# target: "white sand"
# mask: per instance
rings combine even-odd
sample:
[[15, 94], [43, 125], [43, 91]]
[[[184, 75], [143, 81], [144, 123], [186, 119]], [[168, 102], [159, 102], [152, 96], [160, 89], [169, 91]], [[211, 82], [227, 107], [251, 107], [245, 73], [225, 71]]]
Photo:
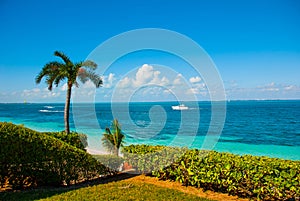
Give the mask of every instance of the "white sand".
[[102, 150], [92, 149], [89, 147], [87, 147], [85, 148], [87, 152], [93, 155], [107, 155], [108, 153]]

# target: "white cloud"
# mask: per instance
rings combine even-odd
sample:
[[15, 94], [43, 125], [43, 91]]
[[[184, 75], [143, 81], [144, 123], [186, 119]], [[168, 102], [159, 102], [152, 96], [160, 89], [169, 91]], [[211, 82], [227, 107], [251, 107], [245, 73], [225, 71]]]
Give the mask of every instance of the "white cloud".
[[196, 94], [194, 95], [199, 94], [199, 89], [197, 88], [192, 88], [188, 89], [187, 93], [190, 94]]
[[202, 79], [198, 76], [194, 77], [192, 77], [189, 79], [190, 83], [199, 83], [201, 80]]
[[164, 86], [165, 86], [169, 84], [169, 80], [164, 76], [161, 80], [160, 83]]
[[114, 85], [115, 79], [116, 81], [115, 74], [111, 73], [110, 72], [108, 76], [104, 76], [103, 79], [103, 87], [106, 88], [112, 88]]
[[269, 86], [274, 87], [276, 85], [275, 82], [271, 82], [271, 83], [266, 86]]
[[158, 96], [162, 94], [162, 88], [158, 87], [148, 87], [150, 88], [146, 88], [142, 90], [142, 94], [145, 96], [150, 95], [154, 96]]
[[[173, 86], [172, 82], [170, 82], [172, 76], [164, 71], [166, 69], [162, 69], [159, 67], [155, 67], [149, 64], [145, 64], [133, 71], [129, 72], [126, 76], [119, 80], [115, 86], [116, 87], [112, 94], [114, 99], [118, 99], [118, 101], [124, 101], [132, 97], [136, 98], [136, 96], [141, 96], [145, 98], [145, 99], [150, 98], [150, 99], [156, 96], [162, 99], [164, 96], [171, 95], [170, 90], [167, 94], [164, 89], [168, 90]], [[173, 73], [173, 76], [178, 75]]]
[[286, 91], [296, 91], [300, 92], [300, 87], [295, 85], [287, 85], [286, 87], [285, 85], [283, 89]]
[[197, 95], [206, 96], [208, 93], [205, 83], [203, 83], [201, 78], [198, 76], [194, 77], [191, 77], [189, 80], [189, 81], [191, 84], [190, 88], [188, 89], [186, 93], [189, 94]]
[[262, 89], [262, 91], [271, 91], [276, 92], [280, 90], [279, 88], [264, 88], [266, 89]]
[[115, 80], [114, 76], [115, 78], [115, 74], [111, 73], [110, 73], [107, 80], [108, 80], [109, 83], [111, 83]]
[[[154, 77], [154, 71], [152, 66], [147, 64], [144, 64], [143, 66], [139, 68], [136, 74], [134, 82], [135, 86], [140, 86], [144, 84], [149, 83]], [[157, 77], [157, 73], [156, 71], [156, 75]]]
[[94, 84], [91, 80], [86, 81], [82, 86], [79, 86], [79, 88], [88, 89], [95, 89], [96, 88]]
[[206, 88], [192, 87], [193, 88], [189, 88], [186, 93], [186, 94], [193, 95], [201, 95], [201, 97], [206, 97], [208, 94], [208, 90]]
[[27, 89], [23, 90], [22, 95], [22, 96], [26, 97], [35, 96], [39, 95], [41, 91], [39, 88], [35, 88], [30, 90]]
[[[20, 97], [25, 99], [29, 101], [31, 100], [35, 100], [48, 99], [57, 98], [61, 96], [61, 91], [59, 89], [55, 88], [51, 91], [50, 91], [46, 88], [41, 89], [39, 88], [34, 88], [32, 89], [26, 89], [21, 92]], [[15, 93], [13, 94], [17, 96], [17, 93]]]
[[125, 77], [120, 84], [125, 85], [123, 84], [128, 84], [129, 81], [133, 86], [134, 87], [140, 87], [144, 85], [151, 84], [163, 86], [165, 86], [169, 84], [169, 80], [165, 76], [161, 76], [161, 72], [156, 70], [154, 70], [153, 66], [152, 66], [148, 64], [145, 64], [139, 68], [136, 73], [134, 77], [135, 78]]
[[130, 86], [131, 84], [131, 79], [128, 77], [126, 77], [122, 79], [118, 82], [118, 87], [121, 88], [126, 88]]
[[[209, 92], [200, 75], [195, 74], [187, 77], [183, 74], [177, 72], [173, 70], [172, 72], [167, 69], [148, 64], [144, 64], [134, 71], [130, 71], [122, 78], [120, 74], [108, 73], [102, 77], [103, 81], [103, 86], [97, 90], [91, 81], [88, 81], [84, 84], [80, 84], [79, 88], [73, 87], [72, 95], [73, 101], [95, 101], [108, 101], [112, 100], [112, 96], [116, 96], [120, 101], [135, 100], [141, 101], [170, 100], [180, 99], [195, 100], [194, 96], [200, 100], [209, 100], [209, 95], [216, 93], [218, 90], [211, 87]], [[236, 80], [224, 82], [226, 89], [226, 95], [228, 99], [300, 99], [300, 86], [293, 83], [283, 83], [271, 82], [257, 86], [242, 86]], [[22, 102], [25, 100], [28, 102], [64, 102], [67, 88], [67, 83], [63, 83], [58, 87], [54, 86], [52, 91], [48, 91], [46, 85], [42, 85], [46, 88], [38, 88], [34, 86], [32, 89], [25, 89], [21, 91], [0, 91], [0, 102]]]
[[182, 85], [184, 82], [182, 74], [178, 74], [174, 80], [173, 83], [173, 85]]
[[155, 97], [164, 98], [174, 98], [195, 100], [195, 95], [203, 96], [207, 96], [207, 90], [205, 85], [202, 80], [199, 76], [194, 76], [187, 80], [185, 78], [182, 74], [178, 73], [175, 71], [166, 71], [166, 69], [152, 66], [148, 64], [144, 64], [139, 68], [135, 71], [130, 72], [127, 76], [123, 78], [117, 83], [116, 88], [117, 90], [114, 91], [114, 98], [118, 98], [121, 101], [128, 99], [132, 96], [141, 96], [145, 98], [151, 98]]
[[264, 92], [267, 91], [276, 92], [280, 91], [281, 86], [278, 85], [273, 82], [271, 82], [271, 83], [261, 87], [257, 87], [261, 89], [260, 90]]
[[172, 94], [172, 91], [169, 89], [164, 89], [163, 92], [165, 94]]
[[154, 70], [153, 66], [146, 64], [145, 64], [139, 68], [135, 74], [131, 75], [129, 75], [120, 80], [117, 85], [118, 88], [130, 88], [135, 89], [133, 88], [138, 88], [145, 85], [152, 85], [167, 86], [169, 83], [169, 79], [165, 76], [161, 76], [161, 72], [156, 70]]
[[230, 85], [226, 87], [226, 94], [228, 99], [255, 99], [259, 100], [264, 99], [299, 99], [300, 97], [300, 86], [296, 85], [272, 82], [265, 85], [263, 85], [255, 87], [239, 87], [237, 83], [234, 84], [234, 86], [230, 86]]
[[198, 83], [193, 85], [194, 87], [199, 89], [200, 90], [206, 90], [206, 86], [205, 83]]

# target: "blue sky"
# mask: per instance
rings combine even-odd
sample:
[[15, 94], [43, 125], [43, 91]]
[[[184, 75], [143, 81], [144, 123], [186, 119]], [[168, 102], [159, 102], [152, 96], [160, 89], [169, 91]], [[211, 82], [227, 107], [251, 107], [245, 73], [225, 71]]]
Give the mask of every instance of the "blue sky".
[[[0, 50], [0, 102], [60, 102], [64, 101], [65, 93], [63, 84], [51, 93], [47, 92], [44, 84], [36, 85], [33, 79], [46, 62], [57, 59], [52, 55], [55, 50], [64, 51], [74, 61], [84, 60], [99, 44], [118, 34], [135, 29], [148, 28], [160, 28], [172, 30], [187, 36], [202, 46], [216, 64], [224, 83], [228, 99], [300, 99], [300, 3], [296, 0], [286, 0], [262, 1], [254, 0], [236, 1], [230, 0], [226, 1], [216, 0], [207, 1], [197, 0], [182, 1], [176, 0], [128, 1], [115, 0], [109, 1], [76, 1], [0, 0], [0, 21], [1, 25]], [[180, 67], [181, 61], [169, 55], [146, 51], [139, 54], [134, 53], [118, 61], [104, 77], [104, 86], [96, 92], [96, 101], [108, 101], [115, 86], [126, 78], [125, 74], [135, 68], [131, 82], [138, 82], [137, 73], [144, 66], [144, 73], [154, 76], [160, 73], [157, 79], [162, 81], [164, 74], [152, 65], [153, 63], [167, 65], [183, 76], [190, 85], [191, 89], [199, 100], [208, 98], [205, 92], [205, 85], [192, 70], [185, 70]], [[162, 96], [156, 88], [137, 94], [136, 100], [169, 100], [172, 96]], [[169, 86], [176, 78], [166, 77]]]

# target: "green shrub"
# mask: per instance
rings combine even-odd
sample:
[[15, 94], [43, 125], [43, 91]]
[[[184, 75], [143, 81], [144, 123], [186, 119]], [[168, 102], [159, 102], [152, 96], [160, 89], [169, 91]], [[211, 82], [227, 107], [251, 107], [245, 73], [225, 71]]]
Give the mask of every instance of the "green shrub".
[[79, 133], [78, 135], [81, 143], [83, 146], [83, 148], [86, 148], [88, 145], [88, 138], [86, 134]]
[[[68, 134], [65, 133], [65, 131], [60, 131], [62, 132], [41, 132], [41, 133], [54, 137], [63, 141], [71, 145], [83, 150], [88, 146], [87, 137], [85, 134], [80, 134], [76, 132], [72, 132]], [[14, 126], [14, 124], [0, 122], [0, 131], [5, 131], [9, 130], [10, 132], [14, 132], [19, 130], [20, 128], [20, 126]], [[28, 131], [33, 132], [37, 132], [33, 130], [28, 128], [24, 128]]]
[[[152, 174], [160, 179], [178, 181], [184, 185], [189, 186], [194, 186], [212, 190], [224, 192], [242, 197], [246, 197], [261, 200], [279, 200], [294, 199], [300, 196], [300, 161], [293, 161], [266, 157], [262, 157], [247, 155], [241, 156], [228, 153], [220, 153], [213, 151], [202, 151], [194, 149], [188, 151], [169, 166], [153, 171]], [[135, 152], [140, 153], [137, 155], [143, 155], [148, 152], [155, 152], [155, 150], [162, 150], [162, 146], [142, 146], [137, 145], [124, 148], [131, 154]], [[143, 163], [147, 163], [147, 160], [134, 161], [136, 160], [130, 160], [136, 168], [144, 167]], [[162, 160], [165, 158], [160, 158], [156, 160]], [[138, 160], [138, 156], [133, 157]]]
[[79, 134], [75, 132], [72, 132], [68, 134], [64, 131], [60, 131], [62, 132], [43, 132], [43, 133], [61, 140], [67, 143], [80, 149], [85, 150], [88, 144], [87, 143], [87, 136], [84, 134]]
[[114, 155], [93, 155], [94, 158], [102, 164], [109, 168], [112, 172], [113, 171], [117, 172], [121, 166], [124, 161], [125, 160], [121, 157]]
[[136, 145], [135, 145], [131, 145], [129, 146], [123, 147], [124, 160], [130, 164], [131, 165], [139, 172], [146, 173], [150, 173], [155, 170], [159, 170], [175, 162], [175, 160], [180, 158], [187, 150], [186, 148], [171, 147], [161, 146]]
[[0, 123], [0, 161], [1, 165], [0, 174], [0, 185], [3, 186], [8, 181], [14, 190], [15, 189], [31, 186], [44, 185], [58, 185], [75, 183], [82, 180], [86, 180], [98, 176], [103, 175], [108, 173], [108, 169], [100, 163], [89, 154], [83, 150], [69, 144], [48, 134], [37, 132], [27, 128], [9, 123]]
[[143, 144], [139, 145], [131, 145], [123, 147], [124, 152], [126, 153], [141, 154], [145, 154], [152, 153], [160, 151], [165, 148], [167, 147], [165, 146], [157, 145], [153, 146], [145, 145], [146, 144]]

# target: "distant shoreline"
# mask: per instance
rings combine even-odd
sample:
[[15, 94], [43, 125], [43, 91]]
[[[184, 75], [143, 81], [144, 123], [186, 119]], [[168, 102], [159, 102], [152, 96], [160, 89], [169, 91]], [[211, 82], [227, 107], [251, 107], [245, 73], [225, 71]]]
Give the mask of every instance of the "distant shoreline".
[[[166, 101], [133, 101], [129, 103], [169, 103], [187, 102], [185, 103], [192, 102], [229, 102], [248, 101], [300, 101], [300, 99], [228, 99], [226, 100], [218, 100], [214, 101], [208, 100], [200, 100], [196, 101], [186, 100], [178, 101], [174, 100]], [[21, 102], [0, 102], [0, 104], [25, 104], [23, 105], [30, 104], [66, 104], [63, 102], [25, 102], [27, 103]], [[105, 101], [103, 102], [75, 102], [75, 104], [104, 104], [111, 103], [111, 102], [107, 102]], [[129, 102], [113, 102], [114, 103], [120, 103], [120, 104], [124, 103], [128, 103]], [[74, 104], [73, 102], [70, 103]]]

